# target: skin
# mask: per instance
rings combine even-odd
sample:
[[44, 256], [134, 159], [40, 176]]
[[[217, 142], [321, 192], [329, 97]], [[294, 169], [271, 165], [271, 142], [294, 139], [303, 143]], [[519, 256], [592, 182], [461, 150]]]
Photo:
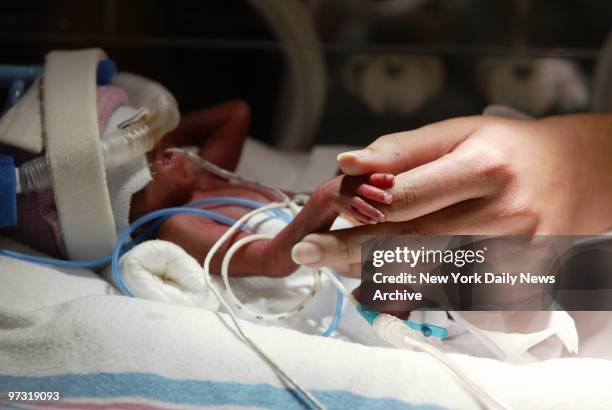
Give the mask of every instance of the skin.
[[[248, 105], [237, 101], [222, 104], [185, 116], [177, 129], [166, 137], [149, 156], [153, 180], [132, 198], [132, 219], [162, 207], [177, 206], [207, 197], [224, 196], [240, 197], [268, 203], [277, 200], [268, 192], [260, 192], [230, 183], [204, 171], [198, 171], [185, 156], [165, 151], [169, 146], [196, 145], [202, 157], [229, 170], [234, 170], [239, 160], [243, 143], [246, 137], [250, 116]], [[230, 267], [230, 275], [249, 275], [286, 276], [299, 267], [291, 258], [291, 248], [309, 233], [327, 231], [341, 212], [364, 224], [373, 224], [386, 220], [386, 215], [378, 210], [378, 206], [392, 204], [393, 197], [386, 190], [393, 186], [394, 177], [386, 173], [373, 173], [361, 176], [339, 175], [319, 186], [294, 220], [272, 240], [251, 243], [235, 254]], [[211, 220], [187, 215], [177, 215], [167, 219], [158, 232], [159, 238], [176, 243], [201, 262], [208, 251], [228, 227]], [[236, 219], [248, 211], [243, 208], [234, 206], [218, 206], [211, 209]], [[218, 271], [224, 251], [230, 246], [231, 242], [224, 246], [212, 263], [213, 270]], [[240, 233], [233, 240], [237, 240], [246, 234]]]
[[[238, 254], [230, 270], [235, 275], [262, 273], [272, 276], [283, 276], [293, 271], [297, 266], [291, 259], [290, 247], [297, 242], [315, 245], [320, 251], [319, 261], [303, 264], [315, 267], [332, 266], [346, 273], [359, 274], [360, 236], [366, 234], [587, 234], [603, 232], [612, 227], [612, 159], [612, 115], [590, 114], [547, 118], [540, 120], [515, 120], [487, 117], [458, 118], [437, 123], [415, 130], [380, 137], [363, 151], [339, 156], [340, 169], [346, 174], [320, 185], [294, 223], [280, 233], [275, 240], [253, 243]], [[204, 196], [233, 195], [260, 200], [270, 199], [263, 195], [226, 186], [210, 177], [189, 178], [190, 172], [178, 159], [165, 158], [157, 152], [153, 170], [161, 175], [158, 186], [147, 187], [149, 194], [143, 194], [144, 206], [133, 206], [140, 211], [187, 202]], [[231, 139], [240, 147], [248, 127], [248, 108], [239, 102], [233, 114], [202, 114], [199, 120], [187, 117], [181, 127], [166, 139], [167, 144], [192, 145], [201, 141], [200, 155], [232, 170], [240, 156], [235, 150], [224, 151], [215, 136], [225, 129], [227, 142]], [[202, 219], [179, 216], [168, 219], [160, 231], [160, 237], [176, 242], [200, 260], [213, 243], [227, 228]], [[366, 224], [345, 230], [326, 232], [338, 212], [347, 212]], [[363, 204], [370, 204], [385, 215], [385, 222], [374, 224], [377, 214]], [[390, 204], [381, 193], [366, 186], [388, 189], [392, 199]], [[238, 217], [244, 210], [227, 208], [222, 211]], [[381, 184], [376, 178], [392, 179], [394, 187]], [[218, 120], [214, 128], [204, 117]], [[175, 175], [163, 166], [182, 171]], [[375, 175], [392, 174], [395, 178]], [[215, 107], [211, 110], [232, 111]]]
[[206, 176], [199, 177], [194, 170], [186, 167], [179, 157], [165, 153], [166, 148], [174, 146], [197, 146], [201, 156], [222, 167], [233, 170], [239, 162], [242, 146], [247, 134], [251, 115], [248, 105], [240, 101], [229, 101], [182, 117], [180, 125], [172, 132], [165, 136], [149, 155], [150, 166], [153, 179], [145, 188], [133, 196], [131, 206], [132, 219], [157, 209], [184, 204], [190, 199], [197, 185], [202, 189], [213, 188], [219, 185], [217, 181]]
[[471, 117], [451, 119], [415, 130], [380, 137], [363, 151], [346, 153], [339, 156], [339, 166], [346, 174], [357, 175], [375, 172], [386, 172], [396, 175], [394, 188], [390, 190], [394, 200], [392, 204], [378, 207], [387, 215], [387, 222], [372, 226], [364, 226], [304, 237], [303, 242], [316, 245], [322, 253], [319, 261], [307, 264], [311, 266], [331, 266], [341, 263], [352, 264], [352, 270], [358, 272], [360, 236], [366, 234], [475, 234], [490, 235], [591, 234], [604, 232], [612, 228], [612, 114], [589, 114], [554, 117], [538, 120], [516, 120], [488, 117]]

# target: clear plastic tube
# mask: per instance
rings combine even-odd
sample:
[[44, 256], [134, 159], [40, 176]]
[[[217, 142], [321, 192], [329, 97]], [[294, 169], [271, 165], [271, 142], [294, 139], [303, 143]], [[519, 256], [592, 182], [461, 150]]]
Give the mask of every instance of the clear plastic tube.
[[128, 163], [134, 159], [152, 150], [155, 144], [156, 140], [148, 134], [150, 130], [148, 126], [144, 124], [137, 123], [129, 126], [124, 129], [115, 131], [103, 139], [102, 147], [106, 169], [112, 169]]
[[380, 314], [374, 320], [372, 324], [377, 334], [381, 339], [398, 348], [407, 350], [418, 349], [428, 354], [440, 362], [457, 377], [462, 384], [486, 409], [503, 410], [508, 410], [511, 408], [491, 395], [465, 373], [463, 369], [444, 353], [431, 345], [420, 341], [415, 338], [415, 331], [409, 328], [399, 319], [393, 316], [386, 314]]
[[17, 193], [45, 192], [51, 188], [51, 179], [47, 164], [47, 159], [44, 155], [22, 164], [17, 170]]
[[[125, 164], [153, 149], [155, 143], [167, 133], [177, 126], [179, 119], [179, 114], [176, 102], [170, 94], [165, 92], [149, 100], [142, 111], [142, 115], [132, 123], [105, 136], [101, 142], [103, 155], [106, 169], [112, 169]], [[41, 156], [25, 163], [20, 166], [17, 173], [18, 177], [17, 185], [19, 188], [18, 193], [44, 192], [52, 189], [51, 174], [46, 156]]]
[[[150, 135], [148, 126], [140, 123], [136, 123], [107, 135], [102, 142], [102, 150], [106, 169], [112, 169], [127, 163], [133, 159], [151, 150], [155, 144], [155, 140]], [[49, 167], [47, 157], [43, 155], [27, 162], [22, 164], [18, 169], [18, 193], [26, 194], [34, 192], [44, 192], [52, 189], [51, 173]]]
[[256, 190], [261, 190], [268, 191], [276, 196], [280, 201], [288, 203], [289, 208], [296, 213], [299, 211], [294, 202], [281, 189], [245, 178], [233, 172], [218, 166], [211, 162], [206, 160], [198, 155], [194, 147], [170, 147], [164, 151], [182, 155], [191, 162], [194, 167], [199, 170], [205, 170], [229, 182], [248, 186]]

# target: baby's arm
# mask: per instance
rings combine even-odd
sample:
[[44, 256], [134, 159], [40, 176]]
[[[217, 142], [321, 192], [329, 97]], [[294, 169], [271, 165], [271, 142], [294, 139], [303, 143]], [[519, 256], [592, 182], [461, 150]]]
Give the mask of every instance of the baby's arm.
[[[291, 258], [291, 248], [309, 233], [327, 231], [340, 213], [348, 214], [365, 222], [375, 223], [380, 219], [384, 219], [384, 215], [377, 220], [371, 216], [378, 216], [380, 211], [375, 208], [376, 203], [386, 204], [392, 200], [383, 190], [393, 185], [393, 176], [384, 174], [375, 174], [368, 176], [338, 176], [322, 184], [314, 191], [301, 211], [296, 215], [295, 219], [271, 240], [252, 242], [236, 253], [230, 265], [230, 274], [238, 276], [253, 275], [286, 276], [298, 268]], [[164, 223], [159, 232], [161, 239], [169, 240], [183, 247], [189, 253], [201, 261], [218, 238], [227, 228], [212, 221], [188, 215], [179, 215], [170, 218]], [[222, 191], [208, 190], [205, 196], [218, 196], [255, 194], [248, 191], [241, 194]], [[212, 270], [218, 272], [220, 267], [221, 257], [215, 257], [212, 263]], [[235, 240], [245, 235], [241, 233], [236, 236]], [[220, 255], [227, 249], [223, 246]]]
[[239, 101], [229, 101], [183, 116], [178, 127], [163, 138], [148, 155], [153, 180], [131, 198], [131, 217], [134, 219], [147, 213], [166, 207], [178, 206], [187, 202], [195, 190], [206, 190], [218, 186], [218, 179], [205, 172], [197, 172], [185, 157], [165, 150], [170, 147], [197, 146], [199, 155], [213, 163], [229, 170], [234, 170], [238, 163], [246, 137], [250, 120], [250, 109], [246, 103]]

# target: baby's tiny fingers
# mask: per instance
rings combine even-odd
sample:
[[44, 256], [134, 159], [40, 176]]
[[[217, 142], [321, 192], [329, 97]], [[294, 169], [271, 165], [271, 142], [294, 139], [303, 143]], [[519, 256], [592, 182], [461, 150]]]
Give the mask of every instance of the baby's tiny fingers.
[[392, 194], [374, 186], [366, 184], [360, 184], [357, 190], [357, 194], [367, 199], [388, 205], [393, 202], [393, 198]]
[[371, 219], [378, 222], [384, 222], [386, 219], [386, 215], [382, 212], [371, 205], [360, 197], [356, 196], [350, 200], [350, 204], [352, 208], [356, 210], [362, 215], [362, 220], [365, 216], [367, 219]]
[[374, 225], [378, 223], [379, 222], [375, 220], [364, 216], [358, 211], [356, 209], [352, 208], [353, 209], [349, 209], [349, 213], [352, 218], [361, 224], [368, 225]]
[[368, 178], [368, 183], [375, 186], [379, 188], [385, 189], [392, 188], [394, 184], [394, 175], [387, 173], [372, 173]]

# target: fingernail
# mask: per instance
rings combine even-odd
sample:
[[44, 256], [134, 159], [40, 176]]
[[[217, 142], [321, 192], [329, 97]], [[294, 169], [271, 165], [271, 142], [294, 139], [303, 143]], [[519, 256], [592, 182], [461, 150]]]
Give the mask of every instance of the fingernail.
[[370, 153], [371, 152], [367, 149], [362, 149], [364, 150], [358, 150], [345, 152], [340, 154], [337, 156], [337, 160], [340, 161], [344, 159], [358, 159], [367, 157]]
[[321, 249], [317, 245], [307, 242], [300, 242], [292, 248], [291, 256], [293, 261], [298, 264], [302, 265], [306, 265], [318, 262], [321, 258]]
[[386, 218], [386, 214], [380, 211], [378, 211], [376, 216], [376, 220], [379, 222], [385, 222]]
[[391, 204], [393, 202], [393, 198], [392, 194], [388, 193], [386, 193], [383, 195], [383, 199], [384, 203], [389, 204]]

